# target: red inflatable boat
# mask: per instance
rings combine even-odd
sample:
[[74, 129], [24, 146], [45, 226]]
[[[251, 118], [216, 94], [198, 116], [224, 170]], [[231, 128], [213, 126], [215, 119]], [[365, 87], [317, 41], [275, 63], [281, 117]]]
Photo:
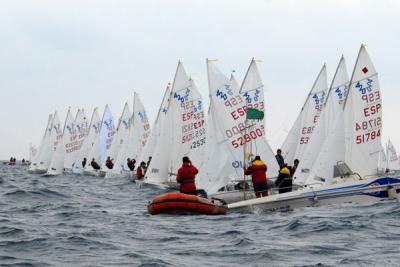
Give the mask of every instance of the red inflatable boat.
[[149, 202], [148, 209], [149, 213], [153, 215], [162, 213], [169, 214], [196, 214], [215, 215], [219, 215], [226, 214], [227, 210], [227, 206], [223, 201], [216, 199], [208, 199], [193, 195], [184, 194], [179, 192], [171, 192], [173, 193], [168, 193], [154, 197], [152, 201]]

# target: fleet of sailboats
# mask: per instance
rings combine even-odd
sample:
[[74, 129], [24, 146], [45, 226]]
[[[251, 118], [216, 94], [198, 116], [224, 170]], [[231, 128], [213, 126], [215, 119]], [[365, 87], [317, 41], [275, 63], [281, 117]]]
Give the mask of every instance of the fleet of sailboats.
[[[322, 67], [299, 114], [281, 147], [285, 161], [290, 166], [295, 159], [301, 160], [293, 177], [294, 186], [291, 192], [278, 194], [273, 191], [269, 196], [256, 199], [252, 191], [235, 187], [239, 183], [249, 184], [242, 169], [249, 165], [257, 154], [268, 165], [268, 177], [273, 180], [279, 173], [280, 168], [266, 137], [268, 114], [265, 103], [265, 92], [256, 60], [252, 59], [240, 87], [233, 75], [229, 78], [217, 68], [215, 60], [206, 60], [209, 92], [209, 106], [205, 113], [204, 102], [194, 80], [187, 74], [182, 62], [178, 62], [172, 85], [168, 85], [163, 96], [157, 116], [151, 130], [146, 110], [138, 94], [134, 94], [133, 109], [126, 103], [116, 126], [110, 108], [107, 104], [101, 120], [98, 107], [94, 109], [89, 123], [84, 111], [79, 108], [74, 119], [70, 108], [62, 128], [57, 111], [49, 116], [42, 139], [36, 153], [32, 153], [28, 172], [48, 176], [59, 175], [63, 173], [102, 176], [109, 178], [134, 176], [136, 168], [144, 161], [147, 167], [143, 184], [174, 189], [177, 171], [181, 164], [182, 157], [186, 156], [200, 169], [196, 181], [197, 187], [203, 189], [211, 196], [228, 200], [230, 209], [239, 209], [257, 206], [269, 210], [291, 207], [331, 204], [345, 202], [371, 202], [397, 195], [400, 190], [400, 163], [396, 150], [390, 140], [383, 146], [381, 141], [382, 131], [382, 100], [377, 72], [363, 44], [359, 52], [351, 77], [348, 76], [345, 59], [341, 57], [330, 86], [328, 86], [326, 64]], [[246, 118], [249, 109], [260, 111], [264, 115], [257, 120]], [[133, 168], [127, 164], [134, 159]], [[107, 159], [113, 163], [111, 168]]]

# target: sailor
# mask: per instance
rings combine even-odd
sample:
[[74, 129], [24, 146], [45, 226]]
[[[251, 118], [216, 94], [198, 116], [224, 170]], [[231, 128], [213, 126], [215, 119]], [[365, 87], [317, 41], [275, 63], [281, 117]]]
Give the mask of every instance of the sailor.
[[288, 169], [290, 169], [290, 174], [293, 179], [294, 173], [295, 173], [297, 168], [299, 164], [299, 160], [297, 159], [295, 159], [294, 162], [293, 166], [292, 166]]
[[111, 156], [108, 156], [106, 162], [106, 164], [104, 164], [108, 167], [106, 168], [112, 169], [114, 165], [114, 163], [113, 163], [111, 158], [109, 157]]
[[185, 157], [182, 158], [182, 165], [178, 170], [176, 180], [180, 185], [180, 192], [182, 193], [195, 195], [197, 194], [195, 182], [195, 176], [198, 172], [198, 169], [193, 165], [192, 164], [189, 158], [185, 156]]
[[244, 169], [245, 174], [248, 175], [252, 175], [252, 181], [255, 194], [257, 198], [268, 196], [267, 179], [266, 170], [267, 172], [267, 167], [265, 163], [261, 160], [260, 156], [256, 156], [252, 163], [252, 165], [247, 168]]
[[96, 161], [95, 162], [95, 158], [93, 158], [91, 162], [91, 165], [93, 169], [98, 170], [100, 169], [100, 167]]
[[23, 158], [21, 162], [24, 163], [25, 163], [25, 159]]
[[132, 171], [134, 171], [135, 167], [136, 160], [134, 159], [131, 160], [129, 157], [127, 160], [127, 164], [128, 168]]
[[289, 167], [288, 169], [287, 164], [284, 164], [280, 171], [277, 179], [275, 183], [278, 188], [279, 186], [279, 193], [284, 193], [293, 191], [292, 190], [292, 178], [290, 174]]
[[275, 157], [280, 168], [281, 169], [283, 167], [284, 163], [284, 159], [281, 153], [282, 153], [281, 149], [277, 149], [277, 155], [276, 153]]
[[140, 164], [141, 165], [137, 168], [136, 175], [138, 180], [142, 180], [144, 177], [146, 170], [146, 164], [143, 160]]
[[84, 157], [82, 163], [82, 168], [85, 168], [87, 161], [86, 157], [85, 159]]

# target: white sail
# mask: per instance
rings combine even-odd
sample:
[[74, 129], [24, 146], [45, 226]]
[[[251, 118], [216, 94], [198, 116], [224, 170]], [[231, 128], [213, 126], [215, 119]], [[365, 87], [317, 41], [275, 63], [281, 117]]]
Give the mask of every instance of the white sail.
[[400, 170], [399, 160], [397, 154], [396, 150], [389, 138], [387, 145], [387, 168], [392, 171], [393, 170]]
[[[154, 123], [152, 128], [151, 133], [139, 157], [135, 158], [137, 162], [135, 167], [139, 166], [140, 162], [144, 161], [146, 164], [149, 159], [149, 157], [153, 157], [154, 151], [155, 151], [158, 138], [160, 138], [160, 132], [163, 122], [162, 124], [163, 119], [165, 119], [169, 103], [170, 91], [169, 87], [167, 87], [164, 94], [163, 98]], [[152, 168], [150, 167], [147, 169], [149, 170]]]
[[[112, 170], [112, 176], [118, 176], [125, 175], [131, 172], [127, 164], [127, 158], [138, 160], [150, 134], [150, 128], [146, 111], [137, 93], [134, 93], [134, 100], [133, 113], [131, 117], [131, 122], [128, 137], [125, 144], [121, 148], [115, 161], [114, 166]], [[140, 163], [137, 163], [134, 167], [139, 166]]]
[[319, 120], [315, 127], [311, 137], [298, 167], [294, 178], [294, 182], [299, 185], [320, 182], [322, 177], [325, 181], [333, 177], [333, 167], [340, 161], [344, 161], [344, 128], [343, 105], [348, 91], [349, 79], [345, 62], [343, 55], [340, 60], [331, 84], [327, 97], [326, 102], [321, 112]]
[[281, 149], [286, 162], [290, 164], [296, 159], [302, 160], [304, 152], [309, 143], [310, 138], [317, 123], [324, 104], [326, 99], [327, 87], [328, 89], [327, 80], [326, 65], [324, 64], [308, 96], [304, 105], [301, 110], [299, 115], [284, 142]]
[[[112, 133], [115, 136], [111, 136], [112, 140], [111, 146], [107, 152], [106, 157], [110, 157], [113, 161], [114, 165], [121, 147], [128, 145], [127, 144], [129, 135], [129, 131], [131, 123], [131, 112], [129, 108], [128, 103], [125, 103], [122, 113], [119, 119], [116, 131], [114, 131], [115, 133], [111, 130], [114, 127], [113, 122], [110, 130], [106, 123], [107, 131], [107, 137], [109, 138]], [[105, 162], [103, 159], [102, 170], [108, 170], [105, 164]]]
[[47, 171], [48, 176], [49, 175], [58, 175], [62, 173], [63, 173], [64, 167], [64, 161], [66, 153], [65, 147], [65, 143], [66, 145], [74, 134], [75, 134], [74, 119], [70, 110], [69, 108], [68, 110], [63, 130], [62, 134], [62, 138], [58, 140], [57, 144], [53, 153], [51, 162]]
[[[249, 137], [250, 141], [246, 141], [246, 149], [245, 154], [250, 154], [254, 156], [259, 155], [268, 167], [268, 173], [269, 177], [278, 177], [279, 166], [276, 160], [275, 156], [266, 139], [265, 130], [265, 117], [261, 120], [253, 120], [250, 124], [251, 126], [247, 128], [246, 133]], [[251, 62], [245, 77], [240, 91], [246, 103], [247, 108], [253, 108], [263, 112], [265, 115], [264, 87], [257, 66], [256, 62], [253, 58]], [[248, 137], [244, 136], [245, 140]], [[262, 135], [259, 134], [260, 131]]]
[[[206, 149], [205, 161], [199, 173], [198, 186], [204, 189], [210, 194], [216, 193], [222, 187], [235, 180], [243, 179], [243, 167], [244, 158], [247, 163], [254, 155], [259, 154], [263, 160], [269, 161], [271, 173], [276, 174], [278, 169], [276, 161], [271, 150], [266, 142], [263, 121], [250, 121], [247, 126], [247, 137], [244, 132], [245, 125], [246, 109], [249, 104], [252, 104], [254, 108], [264, 110], [263, 95], [263, 88], [254, 60], [250, 65], [249, 69], [242, 86], [242, 96], [234, 85], [215, 65], [212, 61], [207, 61], [207, 66], [210, 95], [210, 107], [209, 116], [207, 120], [207, 133], [208, 143]], [[253, 143], [253, 148], [252, 153], [244, 153], [243, 148], [245, 143]]]
[[79, 154], [80, 155], [77, 159], [74, 165], [74, 169], [76, 170], [76, 173], [79, 173], [82, 168], [82, 162], [85, 157], [87, 160], [86, 164], [85, 169], [92, 170], [94, 169], [90, 165], [91, 160], [95, 157], [96, 162], [100, 162], [100, 153], [96, 146], [99, 147], [100, 142], [99, 141], [99, 137], [102, 121], [98, 113], [98, 108], [95, 108], [92, 115], [87, 138], [85, 138], [84, 142]]
[[[190, 156], [192, 163], [196, 166], [201, 165], [202, 161], [203, 148], [205, 144], [205, 135], [203, 105], [201, 96], [192, 80], [187, 75], [181, 62], [179, 61], [171, 91], [171, 95], [167, 115], [169, 124], [165, 127], [170, 140], [166, 139], [165, 144], [161, 144], [161, 149], [158, 149], [158, 141], [156, 152], [150, 164], [151, 172], [148, 176], [148, 182], [163, 183], [176, 180], [174, 176], [181, 165], [183, 156]], [[153, 172], [154, 168], [158, 169], [156, 173]]]
[[176, 174], [178, 169], [182, 165], [182, 156], [189, 156], [192, 162], [196, 166], [200, 166], [202, 162], [202, 153], [205, 143], [205, 134], [203, 105], [202, 98], [198, 90], [193, 81], [188, 76], [185, 71], [181, 62], [178, 63], [177, 69], [172, 87], [171, 93], [170, 108], [169, 110], [171, 118], [171, 148], [169, 172]]
[[34, 145], [30, 144], [29, 149], [29, 159], [28, 157], [29, 162], [33, 162], [34, 159], [37, 154], [38, 149]]
[[378, 78], [378, 75], [368, 54], [364, 45], [362, 45], [354, 68], [349, 90], [344, 109], [345, 119], [345, 142], [346, 146], [345, 156], [346, 162], [353, 172], [359, 173], [362, 177], [376, 174], [378, 165], [379, 155], [381, 148], [382, 114], [382, 103]]
[[[146, 110], [140, 99], [139, 94], [135, 93], [134, 96], [134, 109], [132, 119], [132, 124], [131, 128], [129, 141], [128, 146], [128, 152], [127, 157], [137, 160], [142, 153], [144, 146], [145, 146], [150, 135], [150, 127]], [[147, 162], [147, 158], [145, 162]]]
[[[169, 91], [167, 90], [163, 100], [162, 105], [159, 111], [158, 116], [156, 123], [156, 127], [154, 127], [153, 132], [155, 141], [154, 150], [151, 155], [152, 155], [152, 159], [148, 167], [145, 178], [148, 183], [152, 183], [159, 184], [164, 183], [168, 178], [169, 155], [171, 130], [171, 118], [169, 110], [170, 106], [170, 101], [171, 93], [167, 95]], [[140, 162], [136, 163], [140, 165]], [[141, 158], [143, 159], [143, 155]]]
[[[223, 139], [221, 131], [215, 121], [216, 115], [211, 101], [208, 113], [206, 127], [206, 140], [207, 140], [205, 148], [204, 161], [199, 170], [199, 174], [196, 180], [196, 184], [198, 188], [205, 189], [210, 193], [214, 193], [234, 179], [239, 179], [239, 175], [234, 168], [232, 163], [234, 160], [225, 143], [217, 141]], [[230, 81], [231, 90], [237, 95], [239, 92], [239, 86], [233, 74], [231, 74]]]
[[62, 139], [62, 132], [60, 123], [57, 111], [56, 111], [53, 117], [49, 138], [46, 138], [46, 143], [43, 148], [40, 155], [38, 170], [46, 172], [50, 164], [54, 151], [55, 151], [59, 141]]
[[111, 151], [111, 146], [113, 142], [114, 136], [116, 132], [113, 116], [110, 109], [108, 105], [106, 105], [103, 117], [102, 124], [99, 137], [100, 137], [100, 153], [101, 159], [100, 161], [104, 166], [107, 155], [110, 155]]
[[[222, 187], [227, 184], [233, 179], [238, 178], [235, 169], [232, 165], [233, 158], [224, 143], [217, 141], [222, 139], [220, 139], [216, 136], [221, 134], [213, 118], [216, 116], [212, 105], [211, 105], [208, 112], [207, 121], [206, 143], [204, 161], [199, 170], [199, 174], [196, 180], [195, 179], [197, 188], [207, 190], [208, 193], [215, 193]], [[236, 92], [239, 90], [236, 87]]]
[[48, 142], [51, 132], [51, 127], [53, 119], [53, 117], [51, 113], [48, 118], [48, 119], [45, 131], [43, 136], [36, 153], [30, 160], [31, 160], [31, 163], [28, 170], [29, 172], [33, 172], [38, 168], [40, 160], [40, 156], [45, 148], [46, 144], [50, 143]]
[[84, 110], [78, 109], [77, 116], [76, 114], [75, 120], [72, 127], [67, 128], [68, 131], [67, 134], [70, 137], [64, 138], [65, 155], [64, 162], [64, 169], [72, 169], [76, 162], [81, 159], [80, 155], [80, 151], [83, 143], [88, 133], [89, 129], [89, 125]]
[[[106, 105], [101, 122], [100, 130], [93, 143], [91, 150], [87, 159], [87, 163], [84, 170], [90, 171], [94, 171], [90, 163], [93, 158], [100, 166], [105, 160], [106, 154], [109, 150], [111, 146], [113, 137], [115, 133], [115, 128], [113, 118], [110, 110], [108, 105]], [[94, 123], [92, 126], [95, 127]]]

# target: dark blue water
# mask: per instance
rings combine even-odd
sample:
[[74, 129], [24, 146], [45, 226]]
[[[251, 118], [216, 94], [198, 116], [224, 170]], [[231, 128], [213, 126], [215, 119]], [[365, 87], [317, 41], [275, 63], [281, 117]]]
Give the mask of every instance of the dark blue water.
[[108, 179], [79, 176], [65, 176], [46, 178], [27, 174], [23, 167], [0, 166], [0, 266], [206, 266], [384, 266], [400, 266], [400, 205], [392, 200], [371, 205], [355, 205], [351, 204], [297, 209], [292, 211], [267, 213], [234, 213], [223, 216], [180, 216], [164, 215], [152, 216], [147, 213], [147, 202], [153, 196], [163, 192], [148, 188], [137, 189], [135, 185], [127, 179]]

